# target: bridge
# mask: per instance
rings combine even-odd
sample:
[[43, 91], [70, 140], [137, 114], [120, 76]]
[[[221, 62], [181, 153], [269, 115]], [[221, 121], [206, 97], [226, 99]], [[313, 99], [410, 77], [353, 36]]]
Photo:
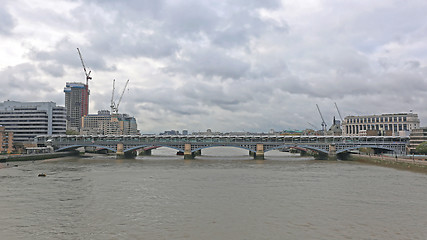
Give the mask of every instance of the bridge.
[[293, 136], [271, 135], [240, 135], [236, 136], [224, 135], [214, 135], [212, 136], [202, 135], [94, 135], [90, 136], [84, 135], [38, 135], [35, 140], [39, 146], [46, 145], [51, 145], [57, 152], [70, 150], [82, 147], [95, 147], [109, 150], [116, 153], [118, 157], [123, 156], [131, 155], [137, 151], [151, 151], [151, 149], [159, 147], [168, 147], [184, 153], [184, 159], [192, 159], [205, 148], [214, 147], [235, 147], [245, 149], [256, 159], [264, 159], [264, 153], [275, 149], [292, 148], [310, 150], [334, 158], [340, 154], [363, 148], [370, 148], [395, 154], [396, 155], [406, 155], [407, 146], [409, 142], [409, 137], [389, 136]]

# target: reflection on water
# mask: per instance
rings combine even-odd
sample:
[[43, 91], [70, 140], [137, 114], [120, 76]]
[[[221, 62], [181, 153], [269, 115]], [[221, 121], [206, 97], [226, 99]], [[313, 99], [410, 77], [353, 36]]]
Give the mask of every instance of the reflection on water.
[[[425, 212], [427, 205], [427, 174], [416, 173], [350, 162], [317, 161], [281, 152], [267, 152], [265, 161], [253, 161], [246, 150], [230, 148], [220, 148], [204, 149], [202, 155], [194, 160], [183, 160], [183, 156], [177, 156], [175, 150], [160, 148], [153, 151], [153, 156], [142, 157], [132, 160], [119, 160], [106, 156], [97, 156], [90, 158], [68, 158], [31, 162], [20, 162], [18, 167], [7, 167], [0, 170], [0, 227], [1, 239], [427, 239], [427, 220]], [[36, 177], [41, 172], [46, 173], [46, 178]]]

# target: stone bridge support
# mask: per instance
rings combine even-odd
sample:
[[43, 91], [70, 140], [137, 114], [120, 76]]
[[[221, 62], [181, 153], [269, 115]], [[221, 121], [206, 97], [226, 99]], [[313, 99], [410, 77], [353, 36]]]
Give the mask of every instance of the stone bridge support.
[[196, 154], [192, 153], [191, 148], [191, 144], [186, 143], [184, 146], [184, 159], [194, 159], [195, 155]]
[[329, 145], [328, 159], [332, 160], [336, 160], [337, 158], [337, 153], [336, 146], [331, 144], [332, 145]]
[[117, 145], [116, 158], [124, 158], [124, 147], [123, 143], [118, 143]]
[[256, 147], [256, 152], [254, 156], [254, 159], [257, 160], [264, 160], [264, 144], [257, 144]]

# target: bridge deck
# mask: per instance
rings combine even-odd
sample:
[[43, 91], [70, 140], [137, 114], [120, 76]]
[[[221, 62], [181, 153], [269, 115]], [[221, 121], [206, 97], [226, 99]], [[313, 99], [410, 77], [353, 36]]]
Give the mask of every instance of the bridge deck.
[[170, 147], [183, 152], [185, 144], [191, 144], [191, 151], [196, 151], [204, 148], [216, 146], [227, 146], [244, 148], [256, 152], [256, 144], [264, 144], [264, 151], [287, 147], [298, 147], [326, 153], [330, 152], [330, 146], [334, 146], [336, 153], [347, 151], [364, 147], [380, 148], [394, 152], [398, 154], [406, 154], [406, 147], [409, 142], [409, 137], [385, 136], [288, 136], [266, 135], [217, 136], [179, 135], [122, 135], [118, 136], [112, 135], [105, 136], [105, 135], [88, 136], [84, 135], [44, 135], [36, 137], [36, 141], [41, 144], [51, 144], [59, 150], [81, 146], [90, 146], [103, 147], [116, 152], [118, 143], [123, 144], [125, 152], [135, 150], [141, 148], [160, 146]]

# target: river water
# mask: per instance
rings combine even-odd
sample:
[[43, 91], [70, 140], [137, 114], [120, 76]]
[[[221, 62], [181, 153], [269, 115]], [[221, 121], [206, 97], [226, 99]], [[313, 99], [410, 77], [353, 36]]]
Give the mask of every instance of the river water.
[[[412, 239], [427, 240], [427, 174], [400, 170], [347, 161], [319, 161], [279, 152], [267, 153], [264, 161], [253, 161], [245, 150], [229, 148], [215, 148], [203, 150], [203, 155], [193, 160], [183, 160], [183, 156], [176, 156], [174, 151], [161, 148], [153, 151], [153, 156], [127, 160], [119, 160], [103, 155], [86, 158], [66, 158], [40, 161], [3, 164], [0, 170], [0, 239], [213, 239]], [[38, 177], [38, 173], [46, 173], [47, 177]]]

